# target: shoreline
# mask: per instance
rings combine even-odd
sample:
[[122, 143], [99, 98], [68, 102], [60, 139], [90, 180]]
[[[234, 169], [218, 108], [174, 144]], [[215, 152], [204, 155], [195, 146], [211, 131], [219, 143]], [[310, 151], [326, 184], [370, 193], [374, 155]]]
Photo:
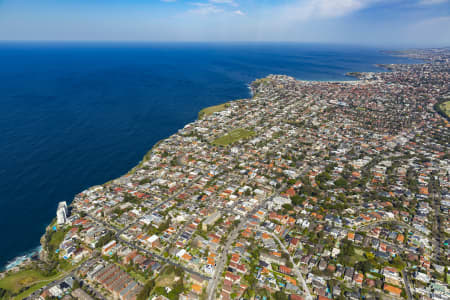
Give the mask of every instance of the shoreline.
[[[31, 254], [41, 254], [44, 246], [41, 244], [28, 251], [24, 251], [22, 255], [18, 255], [7, 262], [5, 266], [0, 266], [0, 279], [2, 274], [12, 271], [15, 268], [19, 268], [28, 263], [34, 255]], [[312, 84], [317, 83], [332, 83], [355, 84], [359, 84], [364, 82], [364, 79], [349, 74], [353, 73], [363, 75], [373, 73], [379, 73], [377, 72], [355, 72], [351, 71], [344, 74], [343, 76], [350, 77], [356, 77], [358, 80], [304, 80], [295, 78], [295, 80], [302, 82], [307, 82]], [[139, 162], [126, 173], [118, 177], [100, 184], [89, 186], [87, 189], [97, 186], [103, 186], [122, 177], [133, 173], [140, 166], [147, 161], [150, 154], [160, 143], [178, 132], [174, 132], [174, 133], [158, 141], [147, 151]], [[233, 103], [233, 102], [245, 99], [250, 99], [255, 96], [251, 85], [256, 81], [263, 79], [272, 74], [268, 74], [266, 77], [260, 78], [255, 78], [253, 82], [246, 84], [246, 85], [250, 92], [250, 98], [242, 98], [230, 100], [225, 102], [203, 108], [198, 112], [198, 116], [194, 121], [186, 123], [185, 126], [201, 119], [200, 113], [209, 108]], [[374, 64], [377, 68], [385, 69], [389, 72], [393, 71], [387, 67], [390, 65], [397, 65], [395, 64]], [[404, 55], [394, 55], [380, 51], [382, 53], [388, 56], [407, 58], [414, 61], [414, 58], [409, 58]], [[51, 223], [49, 223], [45, 228], [45, 232], [41, 235], [41, 239], [50, 227]], [[70, 208], [72, 206], [73, 198], [69, 205]], [[410, 64], [421, 64], [417, 62], [413, 62]], [[10, 264], [12, 267], [7, 269]], [[26, 260], [22, 258], [26, 256]], [[425, 61], [420, 63], [426, 63]]]

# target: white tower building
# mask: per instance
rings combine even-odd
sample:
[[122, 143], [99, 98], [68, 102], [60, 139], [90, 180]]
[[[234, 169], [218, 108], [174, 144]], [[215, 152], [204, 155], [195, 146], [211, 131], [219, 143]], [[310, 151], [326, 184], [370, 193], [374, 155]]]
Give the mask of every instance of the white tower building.
[[60, 225], [65, 224], [67, 221], [68, 210], [67, 205], [65, 201], [63, 201], [58, 204], [57, 215], [57, 224]]

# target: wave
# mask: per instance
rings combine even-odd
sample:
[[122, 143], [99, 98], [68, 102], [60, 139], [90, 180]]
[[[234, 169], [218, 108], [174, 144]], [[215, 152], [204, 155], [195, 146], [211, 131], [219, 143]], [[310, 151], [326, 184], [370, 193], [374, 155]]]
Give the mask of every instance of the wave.
[[37, 247], [29, 251], [22, 255], [16, 257], [7, 262], [3, 269], [5, 270], [3, 271], [7, 271], [13, 268], [18, 266], [27, 260], [37, 255], [41, 252], [42, 248], [41, 244], [40, 246]]

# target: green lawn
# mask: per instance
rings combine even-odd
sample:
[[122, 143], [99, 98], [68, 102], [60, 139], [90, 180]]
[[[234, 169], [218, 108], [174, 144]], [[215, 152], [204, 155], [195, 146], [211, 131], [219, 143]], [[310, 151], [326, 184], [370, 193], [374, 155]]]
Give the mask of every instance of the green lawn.
[[59, 273], [55, 275], [49, 277], [45, 277], [41, 275], [40, 274], [41, 278], [33, 281], [34, 283], [33, 285], [29, 285], [30, 287], [18, 295], [14, 297], [15, 300], [19, 300], [23, 299], [27, 297], [35, 291], [45, 286], [53, 281], [63, 278], [79, 265], [73, 266], [70, 264], [68, 264], [63, 267], [62, 266], [63, 273]]
[[225, 146], [233, 143], [239, 140], [248, 138], [255, 135], [255, 132], [246, 129], [240, 128], [233, 130], [227, 134], [218, 138], [213, 141], [213, 144], [216, 145]]
[[449, 118], [450, 116], [450, 101], [447, 101], [440, 104], [441, 111], [442, 110]]
[[219, 112], [224, 110], [230, 105], [227, 103], [209, 107], [202, 109], [199, 113], [198, 118], [201, 119], [210, 115], [216, 112]]
[[44, 281], [34, 285], [18, 295], [13, 298], [15, 300], [21, 300], [27, 297], [33, 293], [34, 292], [45, 286], [53, 280], [47, 280], [49, 281]]
[[65, 276], [82, 263], [81, 262], [74, 266], [69, 263], [64, 261], [60, 263], [60, 272], [52, 276], [47, 277], [41, 274], [38, 270], [34, 269], [25, 270], [13, 273], [0, 280], [0, 288], [8, 290], [14, 294], [18, 293], [22, 288], [29, 287], [21, 293], [13, 298], [16, 299], [21, 299], [25, 298], [33, 292], [53, 281], [59, 279], [63, 278]]
[[8, 290], [14, 293], [16, 293], [22, 288], [30, 285], [34, 282], [39, 281], [46, 278], [36, 270], [27, 270], [8, 275], [4, 278], [0, 280], [0, 288]]

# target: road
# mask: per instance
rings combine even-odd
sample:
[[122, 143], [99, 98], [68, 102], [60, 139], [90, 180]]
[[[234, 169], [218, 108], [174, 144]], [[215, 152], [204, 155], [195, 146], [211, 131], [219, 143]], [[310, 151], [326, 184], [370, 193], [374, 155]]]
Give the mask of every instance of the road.
[[247, 221], [241, 221], [241, 223], [234, 229], [230, 235], [220, 256], [217, 262], [214, 274], [208, 285], [206, 292], [208, 300], [212, 300], [215, 299], [215, 292], [219, 281], [220, 281], [225, 264], [227, 260], [229, 250], [235, 240], [239, 235], [240, 230], [242, 230], [246, 222]]
[[405, 287], [407, 298], [408, 300], [412, 300], [413, 299], [411, 293], [406, 271], [403, 268], [402, 273], [402, 275]]
[[182, 228], [177, 231], [177, 233], [170, 237], [170, 240], [165, 248], [162, 253], [168, 252], [170, 248], [172, 245], [172, 243], [178, 240], [179, 236], [183, 234], [188, 226], [194, 221], [197, 216], [193, 216], [187, 220]]
[[[104, 221], [90, 215], [88, 216], [93, 219], [93, 220], [102, 224], [106, 227], [111, 229], [116, 232], [115, 237], [120, 242], [149, 255], [157, 258], [161, 261], [181, 268], [185, 271], [192, 274], [196, 275], [206, 280], [210, 280], [211, 278], [194, 270], [193, 270], [178, 263], [174, 262], [169, 259], [154, 253], [124, 239], [121, 236], [124, 232], [137, 223], [139, 219], [132, 223], [128, 225], [123, 229], [120, 230], [112, 225]], [[200, 175], [192, 180], [192, 182], [179, 192], [153, 207], [152, 210], [156, 209], [174, 199], [188, 188], [194, 184], [200, 179], [202, 175]]]
[[434, 260], [439, 263], [437, 264], [442, 264], [443, 261], [442, 256], [442, 251], [441, 247], [442, 241], [441, 229], [440, 204], [441, 200], [439, 196], [435, 196], [440, 194], [436, 192], [432, 194], [433, 195], [433, 199], [432, 203], [434, 209], [435, 221], [433, 225], [433, 237], [432, 241], [434, 250], [432, 255], [433, 255]]
[[198, 276], [205, 280], [209, 280], [212, 278], [207, 276], [196, 271], [186, 267], [178, 263], [174, 262], [169, 259], [159, 255], [151, 252], [137, 245], [131, 243], [123, 239], [120, 239], [120, 243], [121, 242], [129, 246], [149, 255], [157, 258], [161, 261], [181, 268], [185, 271], [187, 272]]
[[[73, 270], [69, 272], [61, 274], [61, 279], [56, 280], [51, 282], [47, 285], [41, 288], [34, 292], [26, 298], [24, 299], [38, 299], [43, 290], [47, 289], [60, 284], [61, 283], [68, 277], [76, 277], [76, 275], [77, 271], [81, 269], [84, 265], [94, 260], [97, 260], [91, 258], [82, 263], [82, 264]], [[35, 284], [39, 282], [34, 283]]]
[[294, 267], [293, 269], [296, 276], [299, 278], [303, 288], [304, 292], [306, 295], [306, 300], [313, 300], [308, 287], [301, 272], [298, 268], [298, 266], [293, 260], [289, 252], [284, 245], [279, 239], [276, 235], [270, 232], [264, 231], [265, 232], [275, 238], [276, 240], [281, 246], [283, 250], [286, 254], [288, 254], [290, 261]]
[[[188, 185], [175, 194], [163, 201], [157, 204], [150, 209], [153, 211], [158, 209], [162, 206], [173, 200], [185, 191], [185, 190], [189, 188], [197, 182], [203, 175], [199, 175], [191, 181]], [[116, 237], [118, 237], [124, 233], [126, 231], [133, 226], [138, 222], [139, 222], [139, 219], [135, 220], [137, 221], [131, 223], [121, 230], [117, 232]]]
[[234, 230], [230, 234], [220, 256], [216, 265], [215, 271], [212, 279], [209, 283], [206, 291], [207, 299], [211, 300], [215, 299], [215, 292], [219, 281], [220, 281], [225, 264], [228, 256], [228, 252], [230, 248], [235, 240], [239, 235], [239, 233], [243, 228], [249, 219], [260, 209], [265, 206], [267, 202], [273, 199], [282, 190], [287, 186], [283, 185], [269, 197], [264, 200], [245, 216]]
[[407, 228], [415, 234], [426, 238], [427, 236], [415, 228], [408, 224], [402, 221], [397, 220], [393, 219], [389, 219], [391, 220], [381, 220], [373, 222], [369, 224], [366, 224], [357, 228], [353, 228], [356, 229], [357, 229], [361, 231], [367, 231], [374, 228], [379, 225], [387, 223], [394, 223]]

